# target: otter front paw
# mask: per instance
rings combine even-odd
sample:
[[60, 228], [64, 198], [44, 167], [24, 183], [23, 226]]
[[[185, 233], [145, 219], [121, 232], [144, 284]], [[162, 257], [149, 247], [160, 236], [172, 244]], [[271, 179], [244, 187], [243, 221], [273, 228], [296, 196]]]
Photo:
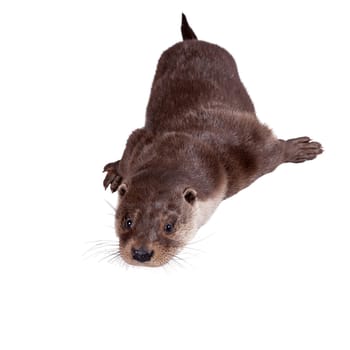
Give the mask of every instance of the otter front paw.
[[299, 163], [316, 158], [320, 154], [323, 152], [322, 146], [320, 143], [313, 141], [308, 137], [301, 137], [297, 138], [286, 140], [285, 147], [285, 162], [290, 162]]
[[122, 181], [122, 176], [118, 173], [118, 169], [120, 161], [116, 162], [110, 163], [105, 166], [103, 172], [107, 172], [106, 176], [103, 182], [104, 188], [107, 189], [109, 185], [113, 194], [117, 190]]

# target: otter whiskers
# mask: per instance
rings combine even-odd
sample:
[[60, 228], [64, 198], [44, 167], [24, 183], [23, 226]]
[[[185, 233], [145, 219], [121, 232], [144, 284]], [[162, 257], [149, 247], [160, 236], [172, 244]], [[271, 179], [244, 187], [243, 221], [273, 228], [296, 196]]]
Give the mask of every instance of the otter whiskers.
[[116, 240], [99, 240], [95, 241], [86, 242], [93, 245], [91, 246], [83, 255], [87, 258], [93, 258], [100, 257], [99, 262], [106, 261], [110, 263], [114, 263], [119, 261], [119, 259], [121, 263], [122, 259], [120, 257], [119, 242]]

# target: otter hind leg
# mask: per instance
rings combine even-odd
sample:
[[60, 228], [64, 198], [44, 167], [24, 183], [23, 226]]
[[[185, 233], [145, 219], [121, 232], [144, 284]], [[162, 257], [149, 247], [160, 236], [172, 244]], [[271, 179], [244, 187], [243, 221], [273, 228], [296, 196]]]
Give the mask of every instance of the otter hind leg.
[[285, 162], [301, 163], [305, 161], [314, 159], [324, 151], [321, 144], [317, 142], [313, 141], [308, 137], [300, 137], [298, 138], [290, 139], [286, 141], [285, 146]]

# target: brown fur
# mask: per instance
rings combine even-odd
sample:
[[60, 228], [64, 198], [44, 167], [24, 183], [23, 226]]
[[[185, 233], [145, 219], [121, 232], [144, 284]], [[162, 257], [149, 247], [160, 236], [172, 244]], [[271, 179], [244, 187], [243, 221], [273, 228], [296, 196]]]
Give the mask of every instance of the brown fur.
[[[197, 40], [185, 40], [166, 50], [159, 60], [147, 109], [145, 126], [130, 135], [123, 155], [120, 161], [106, 165], [107, 174], [104, 183], [106, 188], [110, 185], [113, 192], [120, 188], [120, 202], [116, 217], [116, 228], [120, 241], [121, 256], [130, 264], [141, 264], [132, 257], [130, 250], [141, 247], [154, 252], [151, 261], [141, 263], [148, 266], [159, 266], [169, 261], [186, 243], [197, 229], [194, 218], [201, 211], [208, 211], [210, 216], [220, 200], [231, 196], [249, 185], [259, 177], [273, 170], [283, 162], [300, 162], [314, 158], [323, 151], [320, 144], [306, 137], [285, 141], [277, 139], [268, 127], [260, 123], [255, 114], [254, 106], [240, 79], [234, 59], [227, 51], [216, 45]], [[189, 39], [193, 33], [186, 20], [181, 28], [185, 39]], [[164, 232], [164, 226], [169, 222], [174, 223], [174, 230], [171, 234]], [[133, 223], [131, 229], [124, 226], [125, 218], [131, 218]]]

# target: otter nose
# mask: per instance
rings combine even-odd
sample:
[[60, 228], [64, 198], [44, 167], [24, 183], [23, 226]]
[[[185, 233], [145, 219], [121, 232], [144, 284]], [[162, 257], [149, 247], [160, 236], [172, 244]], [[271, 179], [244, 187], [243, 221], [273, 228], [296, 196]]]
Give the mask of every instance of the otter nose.
[[152, 257], [154, 252], [153, 251], [148, 251], [143, 248], [138, 249], [132, 248], [132, 258], [140, 262], [145, 262], [151, 260]]

